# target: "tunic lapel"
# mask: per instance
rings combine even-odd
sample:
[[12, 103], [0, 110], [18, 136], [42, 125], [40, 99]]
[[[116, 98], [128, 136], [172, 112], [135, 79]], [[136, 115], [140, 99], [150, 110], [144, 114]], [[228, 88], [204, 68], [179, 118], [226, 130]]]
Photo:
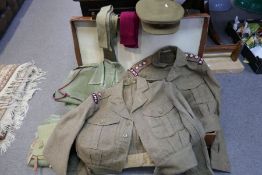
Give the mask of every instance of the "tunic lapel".
[[148, 84], [146, 80], [147, 79], [145, 79], [141, 77], [137, 77], [137, 89], [134, 95], [134, 100], [133, 105], [131, 111], [132, 113], [137, 109], [146, 103], [147, 99], [147, 98], [144, 94], [145, 91], [148, 90], [149, 86], [148, 88]]
[[127, 119], [130, 119], [130, 116], [128, 111], [125, 105], [125, 103], [123, 99], [123, 80], [115, 86], [112, 90], [112, 94], [111, 95], [109, 98], [110, 105], [110, 109], [114, 112]]
[[[112, 91], [112, 93], [109, 99], [109, 100], [111, 104], [110, 108], [116, 113], [125, 118], [130, 119], [131, 119], [123, 98], [123, 81], [125, 80], [122, 80]], [[139, 77], [136, 78], [137, 82], [137, 89], [135, 93], [133, 94], [132, 94], [134, 98], [133, 107], [132, 105], [131, 113], [146, 103], [147, 99], [147, 98], [144, 94], [145, 91], [148, 90], [148, 83], [147, 83], [146, 79]]]

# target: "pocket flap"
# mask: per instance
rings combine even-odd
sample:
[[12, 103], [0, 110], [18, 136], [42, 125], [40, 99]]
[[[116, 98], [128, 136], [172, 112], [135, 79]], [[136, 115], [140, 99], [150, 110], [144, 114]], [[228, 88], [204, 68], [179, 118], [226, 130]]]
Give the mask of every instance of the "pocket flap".
[[159, 117], [164, 115], [168, 113], [174, 108], [173, 104], [172, 104], [169, 102], [164, 102], [160, 104], [151, 104], [147, 107], [146, 108], [143, 112], [144, 115], [152, 117]]
[[204, 80], [198, 76], [193, 75], [189, 75], [185, 77], [182, 77], [176, 80], [175, 83], [178, 88], [184, 90], [188, 90], [193, 89], [197, 87], [204, 82]]
[[110, 125], [115, 124], [120, 122], [120, 117], [113, 115], [108, 115], [104, 114], [106, 115], [96, 115], [91, 118], [86, 122], [90, 124], [105, 126], [103, 125]]

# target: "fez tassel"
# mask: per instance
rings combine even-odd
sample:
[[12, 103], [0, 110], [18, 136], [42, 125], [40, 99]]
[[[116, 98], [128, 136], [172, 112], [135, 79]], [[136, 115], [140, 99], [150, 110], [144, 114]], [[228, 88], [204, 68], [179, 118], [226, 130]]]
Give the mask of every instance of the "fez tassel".
[[[6, 151], [15, 138], [14, 133], [15, 130], [21, 128], [22, 122], [25, 117], [29, 107], [28, 102], [36, 91], [40, 89], [36, 87], [38, 86], [39, 80], [43, 79], [46, 74], [45, 72], [35, 66], [33, 62], [29, 62], [18, 66], [12, 77], [10, 79], [7, 84], [4, 88], [0, 93], [0, 109], [6, 109], [6, 110], [0, 122], [0, 133], [6, 133], [4, 140], [0, 140], [0, 150], [1, 154]], [[8, 102], [4, 99], [13, 99]]]

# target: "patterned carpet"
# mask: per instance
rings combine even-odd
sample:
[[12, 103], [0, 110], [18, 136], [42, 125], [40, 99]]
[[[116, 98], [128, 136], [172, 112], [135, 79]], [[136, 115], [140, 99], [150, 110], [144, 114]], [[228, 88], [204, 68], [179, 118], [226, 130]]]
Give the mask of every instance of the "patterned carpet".
[[27, 63], [20, 65], [13, 64], [7, 65], [0, 65], [0, 153], [5, 152], [15, 138], [14, 134], [16, 129], [19, 129], [26, 114], [28, 110], [28, 102], [32, 97], [36, 90], [38, 90], [37, 85], [40, 79], [44, 77], [45, 73], [43, 72], [32, 63]]

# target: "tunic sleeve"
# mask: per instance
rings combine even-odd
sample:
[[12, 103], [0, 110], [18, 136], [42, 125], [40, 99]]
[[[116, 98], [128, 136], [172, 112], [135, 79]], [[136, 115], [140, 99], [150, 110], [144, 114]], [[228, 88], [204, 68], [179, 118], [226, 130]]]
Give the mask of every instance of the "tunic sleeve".
[[49, 139], [45, 147], [44, 151], [44, 155], [49, 162], [56, 174], [61, 175], [66, 175], [67, 167], [71, 148], [74, 142], [76, 137], [85, 123], [85, 121], [93, 115], [100, 105], [94, 100], [93, 96], [90, 96], [80, 105], [67, 113], [63, 115], [61, 121], [57, 125]]

